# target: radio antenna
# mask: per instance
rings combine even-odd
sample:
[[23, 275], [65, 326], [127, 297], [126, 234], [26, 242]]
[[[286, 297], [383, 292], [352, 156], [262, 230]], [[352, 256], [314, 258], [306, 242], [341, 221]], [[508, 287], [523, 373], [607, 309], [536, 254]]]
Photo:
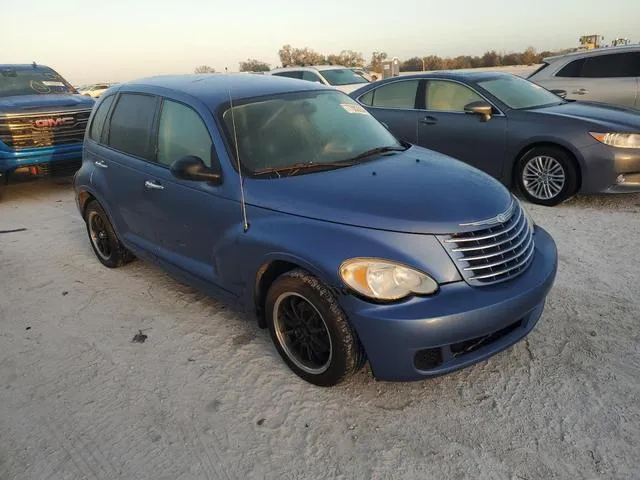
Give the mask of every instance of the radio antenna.
[[240, 183], [241, 209], [243, 220], [243, 231], [246, 232], [249, 227], [247, 216], [245, 199], [243, 182], [242, 167], [240, 160], [235, 119], [232, 97], [231, 92], [230, 80], [228, 76], [228, 68], [224, 67], [226, 72], [228, 81], [227, 86], [230, 108], [233, 131], [234, 147]]

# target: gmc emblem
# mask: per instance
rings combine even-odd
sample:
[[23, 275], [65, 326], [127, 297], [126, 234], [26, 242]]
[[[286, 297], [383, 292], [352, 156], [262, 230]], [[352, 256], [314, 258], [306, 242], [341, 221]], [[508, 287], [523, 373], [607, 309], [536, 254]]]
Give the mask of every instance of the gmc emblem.
[[68, 125], [72, 125], [74, 122], [74, 117], [58, 117], [60, 118], [41, 119], [35, 120], [35, 126], [39, 128], [48, 128]]

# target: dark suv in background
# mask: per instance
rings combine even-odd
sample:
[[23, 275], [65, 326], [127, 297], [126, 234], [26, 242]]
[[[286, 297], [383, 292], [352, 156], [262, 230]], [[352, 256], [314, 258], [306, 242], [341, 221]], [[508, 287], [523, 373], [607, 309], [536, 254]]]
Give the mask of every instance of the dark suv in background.
[[82, 144], [88, 119], [95, 102], [91, 97], [79, 95], [76, 89], [54, 70], [46, 66], [34, 64], [0, 64], [0, 184], [5, 182], [9, 173], [14, 172], [36, 175], [49, 173], [52, 166], [80, 165]]

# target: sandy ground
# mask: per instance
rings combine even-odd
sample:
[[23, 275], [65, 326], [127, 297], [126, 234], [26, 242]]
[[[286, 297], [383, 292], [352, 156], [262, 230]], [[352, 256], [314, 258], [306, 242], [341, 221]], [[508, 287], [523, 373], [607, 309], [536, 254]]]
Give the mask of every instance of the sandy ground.
[[[543, 318], [527, 340], [485, 362], [445, 377], [414, 383], [380, 383], [365, 368], [350, 382], [334, 389], [319, 389], [301, 381], [282, 364], [265, 331], [258, 330], [251, 319], [243, 318], [139, 261], [117, 270], [106, 269], [94, 258], [68, 182], [58, 181], [11, 185], [0, 203], [0, 230], [24, 228], [28, 230], [0, 235], [0, 479], [144, 479], [447, 478], [535, 479], [546, 478], [640, 478], [640, 357], [638, 319], [640, 315], [640, 195], [609, 197], [580, 197], [554, 209], [531, 207], [534, 218], [554, 235], [559, 247], [560, 270]], [[139, 329], [149, 337], [144, 344], [131, 342]]]

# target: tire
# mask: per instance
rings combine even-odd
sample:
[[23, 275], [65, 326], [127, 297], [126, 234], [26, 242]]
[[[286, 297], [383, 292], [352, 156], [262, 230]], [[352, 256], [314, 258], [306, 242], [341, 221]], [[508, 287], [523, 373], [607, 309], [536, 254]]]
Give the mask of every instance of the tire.
[[546, 206], [554, 206], [559, 204], [576, 194], [578, 187], [578, 171], [574, 162], [569, 153], [559, 147], [536, 147], [528, 151], [518, 160], [516, 168], [516, 181], [518, 188], [529, 202]]
[[[347, 318], [329, 289], [316, 278], [302, 270], [293, 270], [278, 277], [268, 291], [265, 305], [266, 321], [272, 339], [280, 355], [289, 368], [301, 378], [317, 386], [328, 387], [339, 384], [362, 367], [365, 362], [364, 351], [355, 333], [350, 327]], [[314, 349], [316, 353], [310, 356], [310, 349]], [[305, 315], [307, 320], [300, 321]], [[306, 341], [307, 347], [302, 346]], [[289, 333], [284, 332], [289, 328]]]
[[95, 200], [91, 200], [85, 210], [85, 221], [91, 246], [96, 256], [101, 263], [107, 267], [112, 268], [120, 267], [130, 262], [134, 258], [121, 243], [118, 239], [106, 213], [99, 203]]

